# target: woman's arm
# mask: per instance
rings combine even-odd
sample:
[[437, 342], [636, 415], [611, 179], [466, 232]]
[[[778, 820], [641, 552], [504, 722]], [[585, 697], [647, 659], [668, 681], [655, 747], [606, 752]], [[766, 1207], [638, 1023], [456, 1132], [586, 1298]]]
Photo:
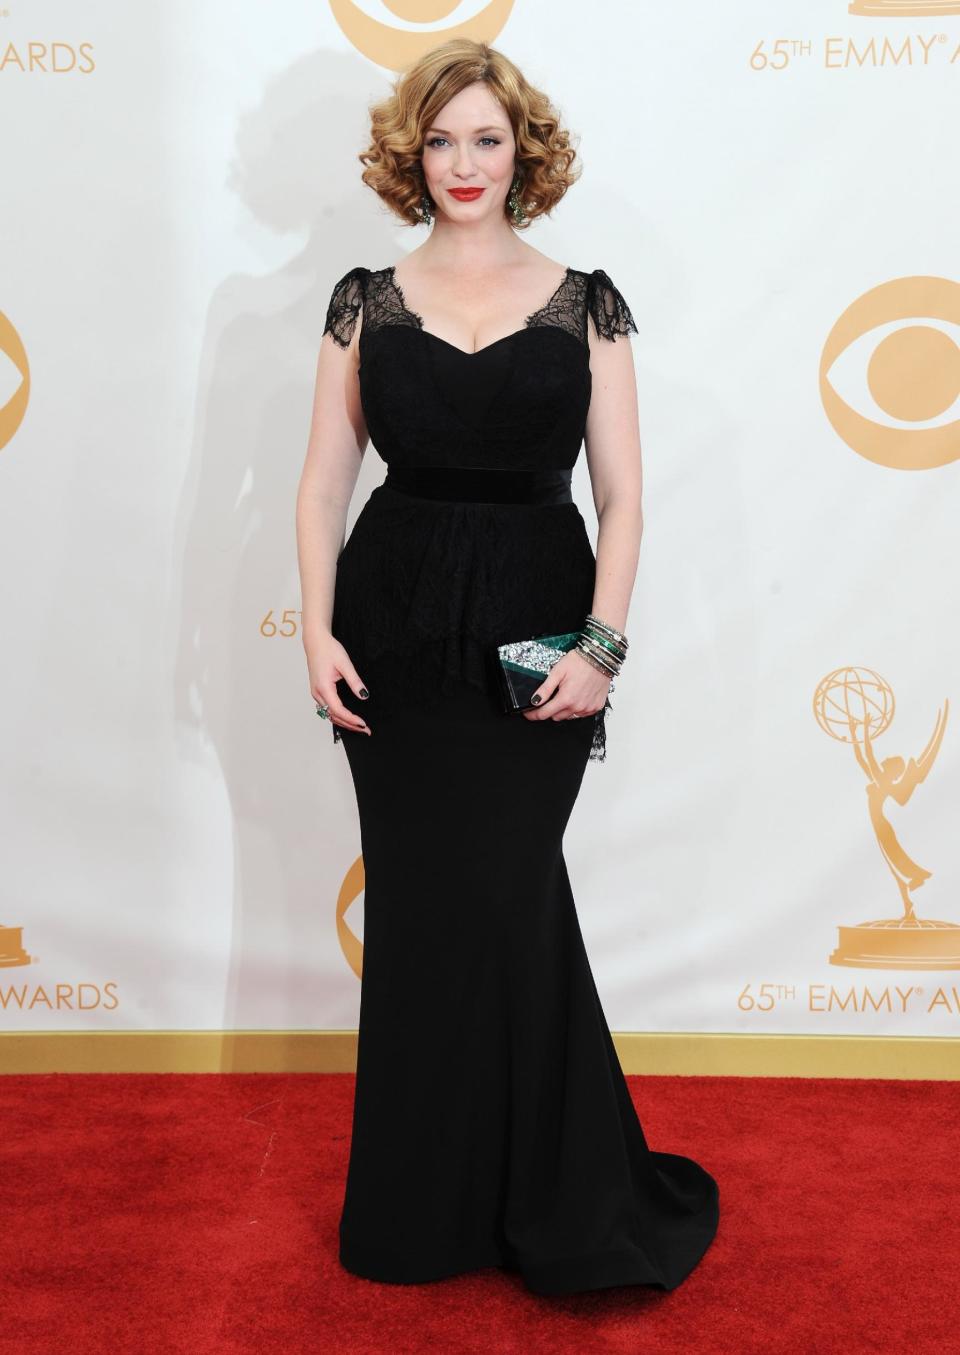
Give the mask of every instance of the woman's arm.
[[590, 362], [592, 374], [592, 392], [584, 443], [598, 521], [596, 581], [591, 611], [618, 630], [624, 631], [636, 576], [643, 528], [642, 499], [642, 469], [635, 368], [629, 336], [620, 334], [613, 342], [590, 331]]
[[[635, 372], [629, 336], [600, 337], [590, 328], [591, 397], [584, 442], [599, 526], [596, 560], [596, 577], [591, 612], [618, 631], [624, 631], [637, 569], [642, 531], [642, 474]], [[556, 662], [534, 697], [538, 709], [522, 713], [526, 720], [560, 719], [593, 714], [604, 706], [611, 681], [574, 649]]]
[[307, 450], [296, 501], [296, 532], [302, 608], [302, 639], [307, 656], [312, 694], [329, 705], [331, 719], [349, 728], [364, 728], [364, 722], [345, 708], [337, 696], [335, 682], [341, 675], [357, 693], [363, 684], [342, 647], [334, 639], [331, 628], [337, 560], [343, 545], [347, 514], [369, 438], [360, 400], [357, 370], [359, 326], [355, 327], [349, 346], [341, 348], [329, 331], [322, 336], [318, 357], [313, 407]]

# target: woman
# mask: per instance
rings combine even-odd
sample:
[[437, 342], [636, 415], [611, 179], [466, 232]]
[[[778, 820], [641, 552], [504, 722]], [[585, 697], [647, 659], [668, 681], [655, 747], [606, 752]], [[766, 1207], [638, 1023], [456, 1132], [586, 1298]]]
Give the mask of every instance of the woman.
[[[673, 1288], [696, 1266], [718, 1228], [718, 1190], [714, 1178], [690, 1158], [649, 1150], [620, 1067], [583, 944], [562, 850], [563, 834], [588, 762], [604, 760], [607, 698], [627, 653], [625, 625], [642, 532], [640, 455], [629, 307], [606, 273], [561, 266], [522, 241], [519, 232], [554, 206], [574, 180], [574, 154], [550, 104], [505, 57], [481, 43], [457, 39], [435, 49], [406, 71], [374, 117], [363, 179], [408, 224], [435, 218], [429, 238], [398, 265], [353, 267], [333, 287], [321, 342], [311, 436], [297, 506], [304, 637], [311, 692], [347, 757], [357, 798], [365, 877], [364, 952], [352, 1142], [340, 1229], [340, 1261], [351, 1273], [386, 1282], [420, 1282], [492, 1265], [516, 1271], [535, 1293], [557, 1294], [627, 1283]], [[507, 711], [498, 646], [565, 634], [574, 647], [546, 646], [554, 662], [520, 710]], [[389, 467], [342, 546], [346, 515], [365, 447], [370, 439]], [[596, 558], [570, 490], [570, 475], [584, 439], [600, 526]]]

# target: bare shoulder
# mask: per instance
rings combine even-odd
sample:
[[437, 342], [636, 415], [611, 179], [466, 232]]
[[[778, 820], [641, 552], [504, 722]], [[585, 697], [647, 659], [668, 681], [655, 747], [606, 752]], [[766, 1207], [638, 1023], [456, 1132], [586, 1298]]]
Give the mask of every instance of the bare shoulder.
[[552, 258], [531, 246], [525, 246], [526, 254], [524, 258], [518, 262], [518, 267], [523, 268], [531, 280], [548, 283], [564, 276], [568, 268], [567, 264]]

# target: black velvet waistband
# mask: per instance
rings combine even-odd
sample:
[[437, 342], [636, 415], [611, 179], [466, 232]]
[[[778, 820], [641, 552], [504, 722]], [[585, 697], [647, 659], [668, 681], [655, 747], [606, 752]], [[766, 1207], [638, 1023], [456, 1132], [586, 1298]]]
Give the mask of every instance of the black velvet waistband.
[[525, 470], [471, 467], [409, 467], [389, 466], [382, 487], [400, 492], [439, 500], [547, 505], [573, 503], [571, 488], [572, 469], [543, 469]]

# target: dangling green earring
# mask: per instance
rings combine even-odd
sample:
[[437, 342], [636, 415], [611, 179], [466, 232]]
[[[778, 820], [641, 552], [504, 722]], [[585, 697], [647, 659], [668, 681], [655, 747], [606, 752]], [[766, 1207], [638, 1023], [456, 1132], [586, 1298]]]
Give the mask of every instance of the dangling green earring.
[[519, 172], [514, 178], [507, 201], [507, 205], [513, 218], [514, 223], [518, 225], [525, 219], [526, 215], [522, 202], [518, 196], [518, 190], [520, 186], [521, 180]]

